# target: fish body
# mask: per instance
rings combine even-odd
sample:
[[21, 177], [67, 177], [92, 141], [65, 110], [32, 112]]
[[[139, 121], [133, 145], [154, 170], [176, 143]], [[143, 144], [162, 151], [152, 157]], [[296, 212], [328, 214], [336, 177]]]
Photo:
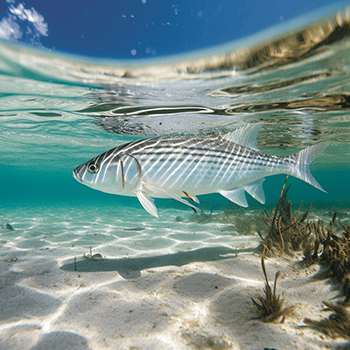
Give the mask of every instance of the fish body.
[[[77, 167], [73, 172], [74, 177], [80, 182], [88, 186], [101, 191], [114, 194], [130, 196], [137, 196], [144, 208], [152, 215], [158, 217], [157, 209], [154, 204], [152, 198], [173, 198], [197, 210], [193, 203], [199, 203], [197, 195], [212, 193], [219, 193], [240, 206], [248, 207], [244, 191], [248, 193], [262, 203], [266, 202], [262, 185], [265, 177], [278, 174], [285, 174], [292, 175], [305, 181], [319, 189], [323, 190], [310, 173], [308, 167], [315, 157], [325, 149], [328, 144], [321, 144], [309, 147], [291, 156], [283, 157], [265, 154], [257, 150], [255, 142], [262, 123], [258, 123], [241, 128], [223, 136], [201, 137], [158, 137], [140, 140], [128, 143], [112, 149]], [[188, 200], [182, 199], [186, 196]]]

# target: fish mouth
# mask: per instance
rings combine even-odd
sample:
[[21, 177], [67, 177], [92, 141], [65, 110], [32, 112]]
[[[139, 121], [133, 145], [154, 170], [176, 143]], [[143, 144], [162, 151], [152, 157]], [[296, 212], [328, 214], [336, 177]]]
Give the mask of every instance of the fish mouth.
[[81, 183], [82, 182], [81, 175], [80, 177], [78, 170], [79, 172], [79, 167], [73, 170], [73, 176], [77, 181]]

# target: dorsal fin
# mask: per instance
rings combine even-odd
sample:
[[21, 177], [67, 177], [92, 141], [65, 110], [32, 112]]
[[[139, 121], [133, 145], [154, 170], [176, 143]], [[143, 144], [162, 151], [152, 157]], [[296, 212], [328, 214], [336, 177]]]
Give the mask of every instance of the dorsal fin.
[[233, 142], [239, 145], [253, 149], [258, 150], [256, 143], [258, 133], [262, 127], [264, 123], [263, 122], [259, 122], [259, 123], [252, 124], [248, 124], [233, 131], [220, 136], [223, 138], [231, 142]]

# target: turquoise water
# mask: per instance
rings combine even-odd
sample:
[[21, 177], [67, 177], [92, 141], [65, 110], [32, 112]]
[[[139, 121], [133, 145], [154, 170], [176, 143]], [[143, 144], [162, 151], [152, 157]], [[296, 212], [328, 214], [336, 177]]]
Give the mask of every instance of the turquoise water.
[[[159, 219], [148, 214], [135, 197], [116, 196], [96, 191], [77, 182], [72, 175], [73, 169], [96, 155], [129, 141], [160, 135], [209, 135], [225, 133], [247, 124], [265, 122], [256, 140], [259, 149], [269, 154], [288, 155], [319, 142], [330, 142], [330, 146], [311, 164], [311, 172], [327, 193], [322, 192], [298, 179], [289, 177], [289, 197], [295, 210], [303, 200], [302, 213], [314, 201], [307, 220], [323, 219], [326, 226], [336, 210], [342, 224], [350, 225], [350, 30], [349, 11], [345, 10], [337, 15], [311, 22], [304, 18], [298, 25], [273, 29], [249, 39], [187, 56], [170, 57], [161, 61], [143, 61], [132, 65], [127, 61], [100, 61], [0, 42], [0, 349], [201, 349], [205, 348], [226, 349], [319, 349], [343, 346], [346, 340], [331, 338], [305, 326], [304, 318], [322, 319], [323, 300], [335, 300], [340, 294], [328, 280], [314, 279], [320, 268], [317, 264], [307, 268], [300, 263], [300, 255], [293, 258], [287, 255], [266, 260], [268, 278], [272, 280], [277, 270], [281, 271], [277, 293], [284, 293], [287, 307], [296, 304], [296, 310], [286, 322], [270, 325], [255, 320], [252, 299], [263, 295], [264, 281], [256, 248], [260, 242], [264, 211], [270, 213], [278, 199], [285, 175], [268, 177], [264, 184], [266, 204], [261, 204], [248, 196], [248, 208], [239, 207], [218, 194], [200, 195], [200, 209], [212, 219], [200, 224], [190, 208], [172, 199], [156, 199]], [[336, 233], [341, 231], [340, 221], [335, 220]]]
[[[0, 195], [0, 224], [10, 223], [15, 229], [15, 234], [1, 230], [2, 244], [6, 247], [53, 249], [58, 247], [67, 249], [65, 257], [86, 253], [90, 247], [98, 248], [104, 255], [113, 256], [155, 255], [205, 247], [234, 246], [241, 244], [256, 244], [257, 236], [239, 238], [239, 231], [234, 235], [221, 230], [223, 224], [200, 225], [188, 221], [192, 210], [172, 200], [156, 199], [160, 218], [156, 219], [148, 215], [134, 197], [115, 196], [95, 191], [80, 184], [72, 178], [72, 171], [76, 166], [109, 149], [131, 140], [160, 135], [208, 135], [226, 132], [248, 123], [265, 122], [258, 138], [258, 147], [268, 154], [287, 155], [319, 142], [330, 141], [331, 145], [311, 165], [311, 172], [327, 193], [322, 192], [296, 179], [290, 179], [291, 187], [289, 198], [297, 206], [302, 199], [306, 204], [313, 200], [315, 209], [342, 208], [346, 211], [349, 206], [350, 135], [349, 88], [350, 47], [348, 13], [344, 12], [335, 19], [325, 20], [317, 25], [306, 23], [303, 28], [303, 41], [298, 30], [283, 33], [278, 44], [262, 39], [260, 44], [236, 48], [231, 55], [218, 52], [215, 57], [208, 55], [203, 58], [171, 59], [160, 62], [142, 62], [141, 66], [128, 66], [128, 62], [121, 63], [90, 61], [43, 51], [35, 51], [29, 47], [0, 43]], [[226, 209], [237, 210], [237, 215], [251, 215], [272, 206], [277, 200], [284, 179], [282, 175], [268, 178], [264, 185], [267, 202], [265, 206], [249, 198], [250, 208], [241, 209], [217, 194], [201, 196], [201, 208], [219, 213]], [[175, 220], [177, 216], [183, 217], [182, 223]], [[129, 232], [130, 228], [143, 228]]]

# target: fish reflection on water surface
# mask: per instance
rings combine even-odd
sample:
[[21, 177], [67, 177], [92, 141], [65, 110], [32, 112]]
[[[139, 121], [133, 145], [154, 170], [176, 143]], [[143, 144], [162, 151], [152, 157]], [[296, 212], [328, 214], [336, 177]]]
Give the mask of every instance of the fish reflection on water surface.
[[[262, 185], [265, 177], [278, 174], [288, 174], [296, 177], [323, 191], [322, 188], [312, 176], [309, 170], [309, 164], [327, 147], [328, 143], [321, 143], [307, 148], [287, 157], [282, 157], [265, 154], [258, 151], [256, 145], [257, 134], [264, 123], [258, 123], [245, 126], [225, 135], [208, 137], [174, 137], [168, 136], [145, 139], [127, 143], [103, 153], [74, 169], [73, 174], [76, 180], [94, 189], [113, 194], [129, 196], [137, 196], [144, 209], [153, 216], [158, 217], [157, 209], [152, 198], [172, 198], [186, 204], [196, 211], [195, 203], [200, 203], [196, 195], [212, 193], [219, 193], [231, 201], [243, 207], [248, 207], [245, 191], [261, 203], [265, 204], [265, 197]], [[181, 197], [187, 197], [188, 201]]]

